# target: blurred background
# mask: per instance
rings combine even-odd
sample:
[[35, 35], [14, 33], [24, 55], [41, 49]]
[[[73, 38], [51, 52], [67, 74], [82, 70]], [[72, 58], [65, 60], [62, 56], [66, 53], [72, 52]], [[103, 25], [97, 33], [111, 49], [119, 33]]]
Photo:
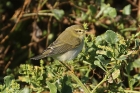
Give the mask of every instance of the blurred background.
[[[139, 27], [140, 19], [140, 1], [138, 0], [1, 0], [0, 3], [0, 76], [5, 75], [7, 68], [13, 68], [17, 67], [21, 64], [26, 63], [30, 63], [30, 62], [38, 66], [39, 62], [40, 61], [34, 61], [30, 60], [30, 57], [40, 54], [51, 42], [55, 40], [60, 33], [65, 30], [65, 28], [71, 25], [76, 24], [80, 24], [87, 23], [89, 28], [87, 33], [96, 36], [100, 35], [106, 31], [106, 30], [110, 29], [122, 35], [126, 39], [135, 34], [140, 30]], [[46, 62], [48, 61], [52, 61], [52, 59], [50, 58], [46, 58]]]

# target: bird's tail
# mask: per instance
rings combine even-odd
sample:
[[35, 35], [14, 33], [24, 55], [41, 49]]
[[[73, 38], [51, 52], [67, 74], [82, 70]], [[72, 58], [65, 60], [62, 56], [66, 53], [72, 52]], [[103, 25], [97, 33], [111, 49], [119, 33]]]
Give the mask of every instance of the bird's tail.
[[37, 56], [31, 58], [31, 59], [36, 60], [38, 60], [46, 57], [47, 56], [42, 54]]

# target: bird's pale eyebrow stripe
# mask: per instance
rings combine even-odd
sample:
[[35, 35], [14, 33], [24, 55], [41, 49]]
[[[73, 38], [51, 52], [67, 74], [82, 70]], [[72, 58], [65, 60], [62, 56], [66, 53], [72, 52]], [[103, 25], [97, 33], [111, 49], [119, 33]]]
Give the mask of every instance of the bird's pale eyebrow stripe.
[[80, 30], [84, 31], [84, 29], [74, 29], [76, 30]]
[[77, 29], [74, 31], [79, 32], [83, 32], [85, 31], [81, 29]]

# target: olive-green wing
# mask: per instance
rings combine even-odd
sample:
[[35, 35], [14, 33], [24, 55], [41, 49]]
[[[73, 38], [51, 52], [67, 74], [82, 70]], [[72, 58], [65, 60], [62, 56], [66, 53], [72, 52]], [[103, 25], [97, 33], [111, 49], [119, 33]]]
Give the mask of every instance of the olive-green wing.
[[75, 48], [79, 46], [81, 41], [79, 41], [81, 40], [77, 38], [77, 40], [74, 40], [75, 41], [72, 40], [70, 41], [73, 41], [73, 42], [74, 43], [69, 43], [64, 40], [57, 40], [50, 44], [49, 46], [42, 54], [49, 56], [51, 56], [64, 53]]
[[45, 51], [41, 54], [37, 56], [31, 58], [31, 59], [38, 60], [44, 58], [48, 56], [53, 56], [61, 54], [73, 49], [79, 46], [81, 42], [80, 39], [76, 39], [78, 40], [74, 41], [74, 43], [70, 44], [72, 43], [68, 43], [64, 41], [66, 40], [62, 41], [64, 40], [60, 41], [62, 40], [57, 40], [52, 43], [48, 46], [46, 50], [43, 50]]

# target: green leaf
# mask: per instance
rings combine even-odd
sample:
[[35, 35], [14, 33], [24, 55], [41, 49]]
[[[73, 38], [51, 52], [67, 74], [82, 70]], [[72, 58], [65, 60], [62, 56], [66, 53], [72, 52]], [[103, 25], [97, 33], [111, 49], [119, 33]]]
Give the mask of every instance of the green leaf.
[[110, 44], [115, 44], [118, 40], [117, 34], [111, 30], [107, 30], [105, 34], [104, 35], [105, 41]]
[[51, 83], [47, 81], [48, 82], [46, 82], [50, 90], [50, 93], [57, 93], [57, 86], [56, 88], [55, 84]]
[[14, 80], [13, 76], [9, 75], [8, 75], [4, 77], [4, 82], [6, 86], [6, 87], [10, 85], [12, 80]]
[[113, 70], [111, 77], [110, 75], [108, 79], [107, 79], [109, 83], [113, 83], [114, 80], [118, 78], [120, 74], [120, 70], [115, 68], [114, 71]]
[[136, 80], [140, 80], [140, 72], [139, 74], [135, 74], [134, 77]]
[[137, 59], [133, 62], [132, 63], [133, 67], [135, 68], [139, 68], [140, 66], [140, 58], [138, 59]]
[[134, 48], [131, 49], [139, 49], [140, 43], [140, 39], [135, 39], [135, 44]]
[[104, 13], [104, 17], [105, 16], [113, 18], [116, 17], [117, 14], [116, 9], [109, 6], [109, 7], [106, 8], [103, 13]]
[[137, 32], [135, 35], [135, 37], [140, 36], [140, 32]]
[[102, 43], [104, 39], [103, 35], [99, 35], [101, 36], [97, 36], [95, 40], [96, 41], [95, 44], [98, 45], [102, 44]]
[[90, 48], [89, 48], [87, 52], [91, 52], [95, 49], [92, 47]]
[[68, 78], [70, 77], [64, 76], [63, 80], [63, 84], [61, 93], [72, 93], [71, 82], [72, 81]]
[[132, 28], [126, 28], [121, 30], [119, 30], [123, 32], [123, 31], [127, 32], [128, 31], [136, 31], [137, 29], [138, 28], [134, 28], [130, 27]]
[[105, 59], [102, 55], [99, 55], [94, 58], [98, 59], [102, 64], [103, 66], [104, 64], [104, 66], [108, 64], [110, 61]]
[[110, 8], [109, 11], [111, 11], [107, 14], [112, 18], [116, 17], [117, 13], [115, 8]]
[[131, 87], [136, 83], [136, 79], [133, 78], [129, 79], [130, 88]]
[[25, 87], [21, 90], [20, 91], [19, 93], [31, 93], [31, 89], [30, 91], [29, 87]]
[[131, 5], [130, 4], [128, 5], [123, 8], [123, 12], [121, 12], [125, 15], [130, 15], [131, 11]]
[[119, 69], [115, 69], [113, 73], [112, 74], [112, 78], [114, 79], [118, 78], [120, 74], [120, 70]]
[[101, 9], [100, 10], [96, 16], [95, 18], [97, 18], [101, 16], [103, 13], [104, 15], [104, 16], [109, 12], [105, 11], [109, 6], [110, 8], [110, 5], [108, 3], [107, 5], [103, 3], [101, 5]]
[[87, 14], [88, 12], [88, 14], [92, 14], [93, 17], [96, 12], [96, 8], [92, 5], [89, 5], [88, 8]]
[[97, 15], [96, 18], [98, 18], [102, 13], [103, 15], [103, 16], [107, 17], [111, 17], [112, 18], [116, 17], [117, 13], [115, 8], [110, 7], [110, 5], [108, 4], [101, 4], [101, 9]]
[[89, 65], [90, 65], [92, 64], [87, 61], [84, 61], [83, 59], [83, 63]]
[[103, 70], [106, 71], [103, 66], [102, 66], [100, 61], [96, 60], [95, 59], [94, 64], [99, 67]]
[[106, 55], [108, 58], [112, 58], [113, 57], [113, 53], [111, 51], [107, 51], [106, 54]]
[[62, 16], [63, 18], [64, 12], [63, 10], [55, 9], [51, 11], [53, 12], [55, 18], [58, 20], [61, 20]]
[[88, 24], [87, 23], [83, 23], [83, 25], [84, 29], [88, 29]]
[[88, 14], [84, 12], [81, 13], [81, 18], [82, 20], [86, 20], [88, 18]]
[[118, 58], [116, 59], [119, 60], [121, 60], [119, 61], [126, 60], [128, 56], [128, 55], [122, 55]]

